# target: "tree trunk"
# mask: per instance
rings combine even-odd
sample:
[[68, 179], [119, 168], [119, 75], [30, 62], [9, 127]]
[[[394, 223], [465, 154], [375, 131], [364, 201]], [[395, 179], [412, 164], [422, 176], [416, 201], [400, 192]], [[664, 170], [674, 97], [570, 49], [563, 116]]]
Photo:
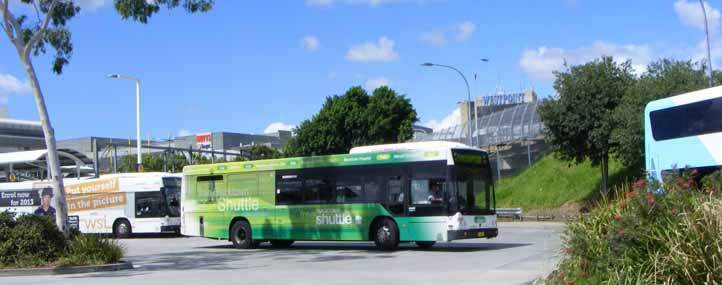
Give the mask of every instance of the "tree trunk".
[[30, 58], [20, 54], [21, 61], [23, 64], [32, 88], [34, 98], [36, 102], [37, 110], [44, 134], [47, 151], [46, 157], [48, 164], [53, 192], [52, 206], [56, 209], [56, 224], [67, 238], [69, 234], [67, 219], [67, 208], [63, 180], [56, 147], [56, 142], [54, 134], [54, 130], [51, 125], [44, 98], [33, 66]]
[[608, 193], [607, 185], [608, 179], [608, 164], [609, 156], [608, 154], [604, 154], [604, 155], [601, 162], [601, 178], [602, 176], [601, 183], [601, 194], [606, 197]]

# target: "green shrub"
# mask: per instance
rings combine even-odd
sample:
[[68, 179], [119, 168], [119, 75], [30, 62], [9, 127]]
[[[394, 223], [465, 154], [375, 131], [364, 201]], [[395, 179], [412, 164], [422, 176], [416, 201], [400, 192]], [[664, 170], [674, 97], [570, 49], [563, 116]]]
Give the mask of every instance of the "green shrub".
[[115, 240], [105, 239], [96, 235], [75, 235], [71, 240], [69, 244], [67, 254], [59, 260], [59, 266], [66, 266], [89, 265], [96, 265], [114, 263], [118, 262], [123, 255], [124, 250]]
[[564, 233], [564, 254], [558, 270], [547, 279], [553, 284], [722, 284], [722, 199], [715, 184], [721, 177], [718, 171], [702, 179], [700, 188], [696, 182], [697, 171], [684, 171], [679, 175], [667, 177], [663, 186], [658, 183], [641, 180], [634, 184], [619, 188], [616, 201], [602, 201], [590, 215], [570, 223]]
[[66, 244], [66, 240], [62, 234], [57, 228], [53, 218], [45, 216], [27, 215], [16, 218], [15, 222], [7, 220], [7, 217], [3, 218], [3, 225], [0, 249], [0, 266], [5, 267], [16, 267], [39, 266], [45, 265], [58, 259], [64, 252]]

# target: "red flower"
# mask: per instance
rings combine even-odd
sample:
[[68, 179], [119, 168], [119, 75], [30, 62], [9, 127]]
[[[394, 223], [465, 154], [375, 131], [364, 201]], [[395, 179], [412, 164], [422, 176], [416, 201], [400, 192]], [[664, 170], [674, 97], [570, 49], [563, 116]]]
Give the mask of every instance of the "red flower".
[[575, 283], [571, 281], [569, 281], [565, 284], [570, 285], [575, 285]]
[[562, 273], [559, 274], [559, 279], [562, 280], [565, 278], [565, 275]]
[[647, 192], [645, 196], [645, 198], [648, 204], [654, 204], [656, 201], [653, 194], [651, 192]]
[[686, 188], [690, 188], [691, 186], [691, 182], [689, 181], [687, 182], [685, 182], [683, 186]]
[[636, 191], [631, 191], [626, 193], [626, 197], [629, 198], [636, 196], [639, 193]]
[[619, 236], [624, 236], [625, 232], [624, 228], [621, 228], [618, 232]]
[[640, 179], [634, 184], [635, 188], [644, 188], [646, 185], [646, 180], [644, 179]]
[[627, 201], [626, 200], [622, 200], [620, 203], [620, 207], [623, 209], [626, 208], [627, 204]]
[[691, 175], [697, 175], [698, 174], [698, 170], [697, 169], [693, 169], [691, 172]]
[[677, 208], [671, 208], [670, 211], [671, 214], [674, 215], [678, 212]]
[[622, 219], [622, 215], [618, 213], [617, 213], [613, 216], [614, 220], [618, 221]]

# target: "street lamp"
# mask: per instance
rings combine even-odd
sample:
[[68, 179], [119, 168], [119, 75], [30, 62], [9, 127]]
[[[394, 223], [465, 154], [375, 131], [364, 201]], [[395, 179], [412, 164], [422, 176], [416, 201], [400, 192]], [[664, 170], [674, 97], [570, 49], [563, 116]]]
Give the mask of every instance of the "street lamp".
[[707, 49], [707, 59], [708, 67], [709, 83], [709, 87], [713, 87], [712, 70], [711, 58], [710, 47], [710, 43], [708, 27], [707, 16], [706, 11], [703, 0], [699, 0], [703, 14], [704, 18], [705, 28], [706, 39]]
[[[475, 105], [474, 107], [474, 113], [475, 119], [474, 117], [475, 125], [474, 123], [475, 127], [476, 137], [477, 147], [481, 148], [479, 130], [478, 125], [479, 123], [477, 111], [477, 107]], [[487, 63], [491, 60], [487, 58], [481, 58], [480, 61]], [[476, 81], [476, 77], [475, 75], [475, 79]]]
[[471, 127], [470, 128], [471, 120], [471, 103], [470, 88], [468, 82], [466, 78], [461, 71], [454, 67], [447, 65], [430, 63], [428, 62], [420, 65], [426, 67], [433, 67], [433, 66], [449, 68], [457, 72], [461, 76], [464, 81], [466, 85], [467, 91], [468, 104], [469, 108], [467, 111], [467, 130], [468, 142], [469, 146], [473, 146], [472, 140]]
[[142, 160], [141, 153], [141, 148], [142, 142], [141, 144], [140, 125], [140, 80], [134, 77], [117, 74], [109, 74], [108, 77], [114, 79], [130, 80], [135, 81], [136, 85], [136, 129], [137, 159], [137, 163], [136, 168], [138, 172], [143, 172]]

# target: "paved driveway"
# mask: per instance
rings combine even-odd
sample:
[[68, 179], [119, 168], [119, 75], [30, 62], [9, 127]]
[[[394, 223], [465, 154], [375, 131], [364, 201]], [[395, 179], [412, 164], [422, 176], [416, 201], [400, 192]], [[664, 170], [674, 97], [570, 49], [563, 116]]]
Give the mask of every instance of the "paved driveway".
[[362, 242], [335, 243], [325, 242], [299, 242], [289, 249], [273, 249], [267, 245], [251, 250], [235, 250], [228, 242], [197, 238], [135, 238], [120, 241], [127, 249], [126, 258], [132, 261], [136, 268], [125, 271], [78, 275], [0, 278], [0, 283], [5, 285], [16, 284], [185, 284], [205, 285], [226, 284], [522, 284], [549, 273], [557, 262], [563, 225], [552, 223], [501, 223], [499, 237], [495, 239], [475, 239], [435, 245], [430, 251], [418, 250], [413, 244], [402, 244], [400, 250], [392, 252], [376, 251], [372, 243]]

